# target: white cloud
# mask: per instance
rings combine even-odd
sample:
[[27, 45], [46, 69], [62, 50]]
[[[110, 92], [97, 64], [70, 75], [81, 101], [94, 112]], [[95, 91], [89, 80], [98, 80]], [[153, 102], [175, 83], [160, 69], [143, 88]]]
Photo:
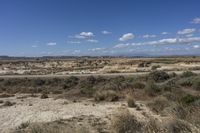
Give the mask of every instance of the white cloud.
[[135, 37], [132, 33], [128, 33], [126, 34], [125, 34], [121, 37], [118, 39], [121, 41], [125, 41], [133, 39]]
[[87, 37], [79, 35], [75, 35], [74, 37], [70, 37], [72, 38], [81, 39], [85, 39]]
[[118, 44], [113, 47], [116, 48], [122, 48], [127, 47], [131, 45], [131, 43], [125, 43], [127, 44], [120, 43], [122, 44]]
[[69, 36], [68, 38], [72, 38], [81, 39], [85, 39], [90, 38], [96, 36], [91, 32], [82, 32], [78, 34], [73, 36]]
[[95, 35], [91, 32], [82, 32], [81, 31], [80, 36], [87, 37], [93, 37]]
[[98, 43], [98, 40], [92, 39], [90, 39], [86, 41], [93, 43]]
[[196, 24], [200, 24], [200, 18], [194, 18], [191, 23]]
[[122, 48], [130, 46], [135, 46], [150, 45], [164, 45], [179, 44], [190, 44], [196, 42], [200, 42], [200, 37], [192, 37], [188, 38], [171, 38], [163, 39], [155, 41], [144, 42], [138, 43], [133, 43], [119, 44], [114, 46], [114, 48]]
[[111, 33], [113, 32], [107, 31], [103, 30], [105, 31], [100, 32], [105, 35], [109, 34], [113, 34]]
[[200, 45], [195, 45], [192, 47], [196, 49], [200, 48]]
[[167, 32], [163, 32], [160, 34], [165, 35], [170, 34]]
[[78, 41], [69, 41], [66, 43], [76, 44], [80, 44], [82, 42]]
[[181, 35], [190, 34], [194, 33], [196, 30], [197, 29], [192, 28], [190, 29], [184, 29], [177, 32], [177, 34]]
[[54, 46], [58, 44], [55, 42], [50, 42], [45, 45], [51, 46]]
[[192, 34], [189, 34], [185, 35], [185, 37], [192, 37], [194, 35]]
[[39, 46], [35, 45], [30, 46], [33, 48], [37, 48]]
[[144, 38], [155, 38], [157, 36], [155, 35], [151, 35], [147, 34], [142, 36]]
[[89, 51], [96, 52], [105, 50], [105, 48], [95, 48], [91, 49], [88, 49]]

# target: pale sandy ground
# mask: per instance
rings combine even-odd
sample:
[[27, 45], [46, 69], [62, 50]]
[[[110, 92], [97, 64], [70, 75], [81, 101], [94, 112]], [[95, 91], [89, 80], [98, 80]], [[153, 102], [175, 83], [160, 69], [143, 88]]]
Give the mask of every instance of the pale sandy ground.
[[[89, 116], [93, 115], [95, 117], [102, 118], [109, 117], [117, 111], [117, 109], [121, 107], [125, 107], [126, 105], [125, 101], [115, 102], [111, 102], [95, 103], [90, 100], [87, 100], [79, 101], [75, 103], [73, 101], [69, 101], [65, 99], [59, 99], [55, 100], [54, 98], [42, 99], [38, 97], [34, 98], [35, 97], [28, 97], [23, 99], [17, 99], [16, 97], [20, 97], [20, 95], [16, 95], [15, 97], [8, 98], [1, 98], [0, 100], [6, 101], [8, 100], [12, 102], [16, 102], [16, 105], [8, 107], [3, 107], [1, 104], [0, 111], [0, 133], [6, 133], [10, 131], [10, 129], [13, 129], [17, 127], [22, 123], [27, 122], [48, 122], [61, 119], [68, 119], [74, 117], [78, 117], [83, 115], [85, 116]], [[141, 111], [137, 111], [134, 109], [130, 109], [130, 111], [134, 113], [140, 120], [145, 121], [146, 119], [144, 115], [143, 115]], [[146, 115], [152, 113], [143, 105], [140, 106], [143, 108], [143, 112], [146, 111]]]
[[[8, 133], [12, 131], [22, 123], [29, 122], [48, 122], [63, 119], [77, 118], [82, 116], [87, 117], [92, 116], [95, 118], [100, 118], [104, 120], [105, 121], [109, 119], [115, 114], [117, 113], [119, 108], [128, 108], [129, 110], [139, 121], [147, 122], [151, 119], [155, 119], [158, 123], [165, 123], [167, 119], [168, 120], [172, 118], [168, 117], [162, 117], [159, 115], [154, 114], [154, 113], [141, 102], [137, 101], [136, 104], [140, 107], [140, 111], [135, 108], [129, 108], [127, 106], [125, 101], [113, 102], [106, 102], [96, 103], [90, 99], [86, 100], [82, 100], [75, 102], [64, 99], [59, 99], [55, 100], [54, 98], [40, 99], [40, 97], [29, 97], [21, 99], [21, 97], [19, 100], [19, 97], [26, 96], [25, 94], [18, 94], [14, 96], [16, 97], [4, 98], [0, 98], [0, 100], [7, 101], [15, 102], [17, 103], [13, 106], [7, 107], [2, 106], [2, 104], [0, 104], [0, 133]], [[194, 131], [194, 133], [196, 133], [199, 131]]]

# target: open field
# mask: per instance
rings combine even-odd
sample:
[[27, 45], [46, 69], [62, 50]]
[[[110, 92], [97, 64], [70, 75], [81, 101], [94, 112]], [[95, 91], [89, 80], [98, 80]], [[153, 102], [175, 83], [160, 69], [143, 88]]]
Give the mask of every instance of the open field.
[[2, 75], [0, 78], [0, 133], [7, 133], [80, 133], [153, 133], [196, 133], [200, 132], [200, 123], [199, 119], [200, 115], [200, 76], [197, 69], [192, 73], [189, 68], [175, 72], [171, 71], [166, 72], [161, 70], [150, 70], [149, 72], [121, 73], [114, 73], [94, 74], [62, 75], [58, 76], [52, 75], [27, 75]]

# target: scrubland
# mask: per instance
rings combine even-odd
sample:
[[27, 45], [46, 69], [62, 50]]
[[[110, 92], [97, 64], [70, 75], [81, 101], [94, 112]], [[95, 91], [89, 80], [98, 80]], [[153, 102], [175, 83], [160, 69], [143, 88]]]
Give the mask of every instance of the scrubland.
[[181, 74], [171, 73], [167, 73], [161, 70], [152, 70], [149, 74], [137, 76], [115, 76], [111, 77], [107, 76], [65, 77], [55, 78], [51, 77], [47, 78], [0, 78], [0, 132], [23, 133], [70, 133], [74, 132], [81, 133], [151, 133], [200, 133], [200, 75], [189, 71], [185, 71]]

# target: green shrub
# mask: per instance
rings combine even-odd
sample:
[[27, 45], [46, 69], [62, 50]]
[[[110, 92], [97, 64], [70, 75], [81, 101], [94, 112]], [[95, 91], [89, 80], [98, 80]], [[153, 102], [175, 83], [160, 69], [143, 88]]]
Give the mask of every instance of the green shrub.
[[181, 98], [181, 103], [183, 104], [190, 105], [194, 103], [196, 101], [200, 99], [200, 96], [194, 96], [189, 94]]
[[148, 76], [149, 81], [150, 80], [153, 80], [157, 82], [162, 82], [170, 78], [168, 74], [166, 72], [162, 71], [152, 71], [154, 72], [150, 72]]
[[193, 83], [193, 78], [191, 77], [187, 77], [189, 78], [183, 78], [178, 81], [178, 85], [179, 84], [182, 86], [187, 87], [191, 87]]
[[182, 73], [181, 77], [188, 77], [194, 76], [198, 75], [190, 71], [186, 71]]
[[200, 79], [196, 80], [195, 80], [192, 85], [193, 89], [200, 91]]
[[161, 90], [159, 87], [160, 86], [158, 86], [152, 81], [148, 81], [145, 87], [145, 92], [150, 96], [155, 96], [162, 91]]
[[79, 79], [78, 78], [74, 76], [70, 76], [70, 77], [66, 79], [64, 84], [63, 88], [66, 89], [76, 86], [79, 82]]

